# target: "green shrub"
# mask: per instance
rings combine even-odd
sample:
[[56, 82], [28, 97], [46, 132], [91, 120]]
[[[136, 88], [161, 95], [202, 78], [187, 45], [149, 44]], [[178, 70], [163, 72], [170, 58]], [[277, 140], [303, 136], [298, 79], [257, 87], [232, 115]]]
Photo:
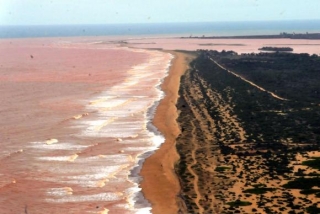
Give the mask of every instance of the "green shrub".
[[320, 169], [320, 158], [315, 158], [315, 159], [304, 161], [303, 160], [302, 165], [308, 166], [313, 168], [316, 169]]
[[310, 194], [320, 193], [320, 189], [304, 189], [306, 190], [301, 190], [300, 193], [303, 194], [307, 195]]
[[249, 189], [242, 191], [245, 193], [260, 194], [264, 194], [269, 191], [273, 191], [276, 189], [274, 188], [251, 188], [253, 189]]
[[227, 204], [231, 206], [231, 207], [246, 206], [252, 205], [252, 203], [247, 201], [235, 200], [237, 201], [228, 202]]
[[320, 177], [307, 178], [301, 177], [302, 178], [298, 178], [292, 181], [290, 181], [286, 184], [282, 186], [285, 188], [290, 189], [310, 189], [315, 186], [319, 187], [320, 185]]
[[215, 171], [219, 172], [223, 172], [227, 170], [230, 170], [232, 168], [228, 167], [216, 167]]
[[306, 208], [307, 213], [312, 214], [319, 214], [320, 212], [320, 208], [319, 208], [315, 206], [308, 206], [310, 207]]

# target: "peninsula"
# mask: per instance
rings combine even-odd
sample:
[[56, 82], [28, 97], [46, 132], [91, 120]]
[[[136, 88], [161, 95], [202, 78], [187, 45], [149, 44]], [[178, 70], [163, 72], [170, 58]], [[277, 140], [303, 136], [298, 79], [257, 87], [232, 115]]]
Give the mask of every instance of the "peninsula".
[[289, 33], [283, 32], [277, 35], [254, 35], [234, 36], [204, 36], [204, 35], [200, 37], [196, 36], [182, 37], [180, 38], [192, 38], [211, 39], [282, 39], [280, 38], [287, 39], [300, 39], [319, 40], [320, 38], [320, 33], [304, 33], [306, 34], [300, 33]]

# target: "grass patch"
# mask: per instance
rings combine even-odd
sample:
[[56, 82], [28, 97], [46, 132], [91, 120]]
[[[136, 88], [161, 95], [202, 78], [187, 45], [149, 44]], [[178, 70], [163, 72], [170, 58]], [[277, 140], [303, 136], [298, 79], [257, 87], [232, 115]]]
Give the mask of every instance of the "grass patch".
[[251, 188], [253, 189], [249, 189], [242, 191], [245, 193], [260, 194], [264, 194], [269, 191], [273, 191], [276, 189], [274, 188]]
[[236, 201], [228, 202], [227, 204], [231, 206], [232, 207], [247, 206], [252, 205], [252, 203], [247, 201], [243, 201], [237, 200]]

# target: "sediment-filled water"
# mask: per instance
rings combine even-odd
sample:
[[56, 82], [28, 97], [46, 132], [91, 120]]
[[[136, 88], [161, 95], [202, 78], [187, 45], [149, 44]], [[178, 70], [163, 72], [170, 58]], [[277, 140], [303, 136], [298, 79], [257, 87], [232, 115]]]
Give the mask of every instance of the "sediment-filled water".
[[164, 140], [150, 122], [157, 103], [163, 95], [159, 88], [161, 81], [166, 75], [172, 59], [171, 54], [158, 51], [131, 49], [103, 42], [77, 39], [42, 39], [8, 39], [0, 41], [0, 128], [0, 213], [30, 213], [35, 214], [56, 213], [149, 213], [151, 208], [147, 201], [143, 198], [138, 184], [141, 178], [138, 173], [139, 167], [148, 152], [155, 150]]

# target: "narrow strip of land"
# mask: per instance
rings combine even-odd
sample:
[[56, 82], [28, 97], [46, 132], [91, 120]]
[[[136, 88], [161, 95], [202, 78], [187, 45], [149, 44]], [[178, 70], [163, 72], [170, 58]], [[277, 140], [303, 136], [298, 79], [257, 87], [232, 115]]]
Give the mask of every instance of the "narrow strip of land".
[[171, 213], [178, 213], [179, 211], [179, 199], [178, 195], [180, 190], [180, 186], [179, 181], [174, 171], [174, 164], [179, 158], [175, 145], [176, 138], [179, 134], [180, 130], [176, 120], [178, 116], [176, 105], [179, 95], [178, 93], [180, 84], [180, 78], [187, 69], [188, 63], [193, 56], [187, 54], [176, 52], [171, 52], [175, 57], [174, 59], [168, 75], [164, 80], [161, 87], [165, 94], [165, 97], [160, 102], [153, 120], [153, 123], [164, 136], [165, 137], [165, 141], [158, 150], [145, 161], [142, 168], [141, 173], [143, 180], [141, 183], [142, 191], [145, 197], [152, 205], [152, 213], [156, 214]]

